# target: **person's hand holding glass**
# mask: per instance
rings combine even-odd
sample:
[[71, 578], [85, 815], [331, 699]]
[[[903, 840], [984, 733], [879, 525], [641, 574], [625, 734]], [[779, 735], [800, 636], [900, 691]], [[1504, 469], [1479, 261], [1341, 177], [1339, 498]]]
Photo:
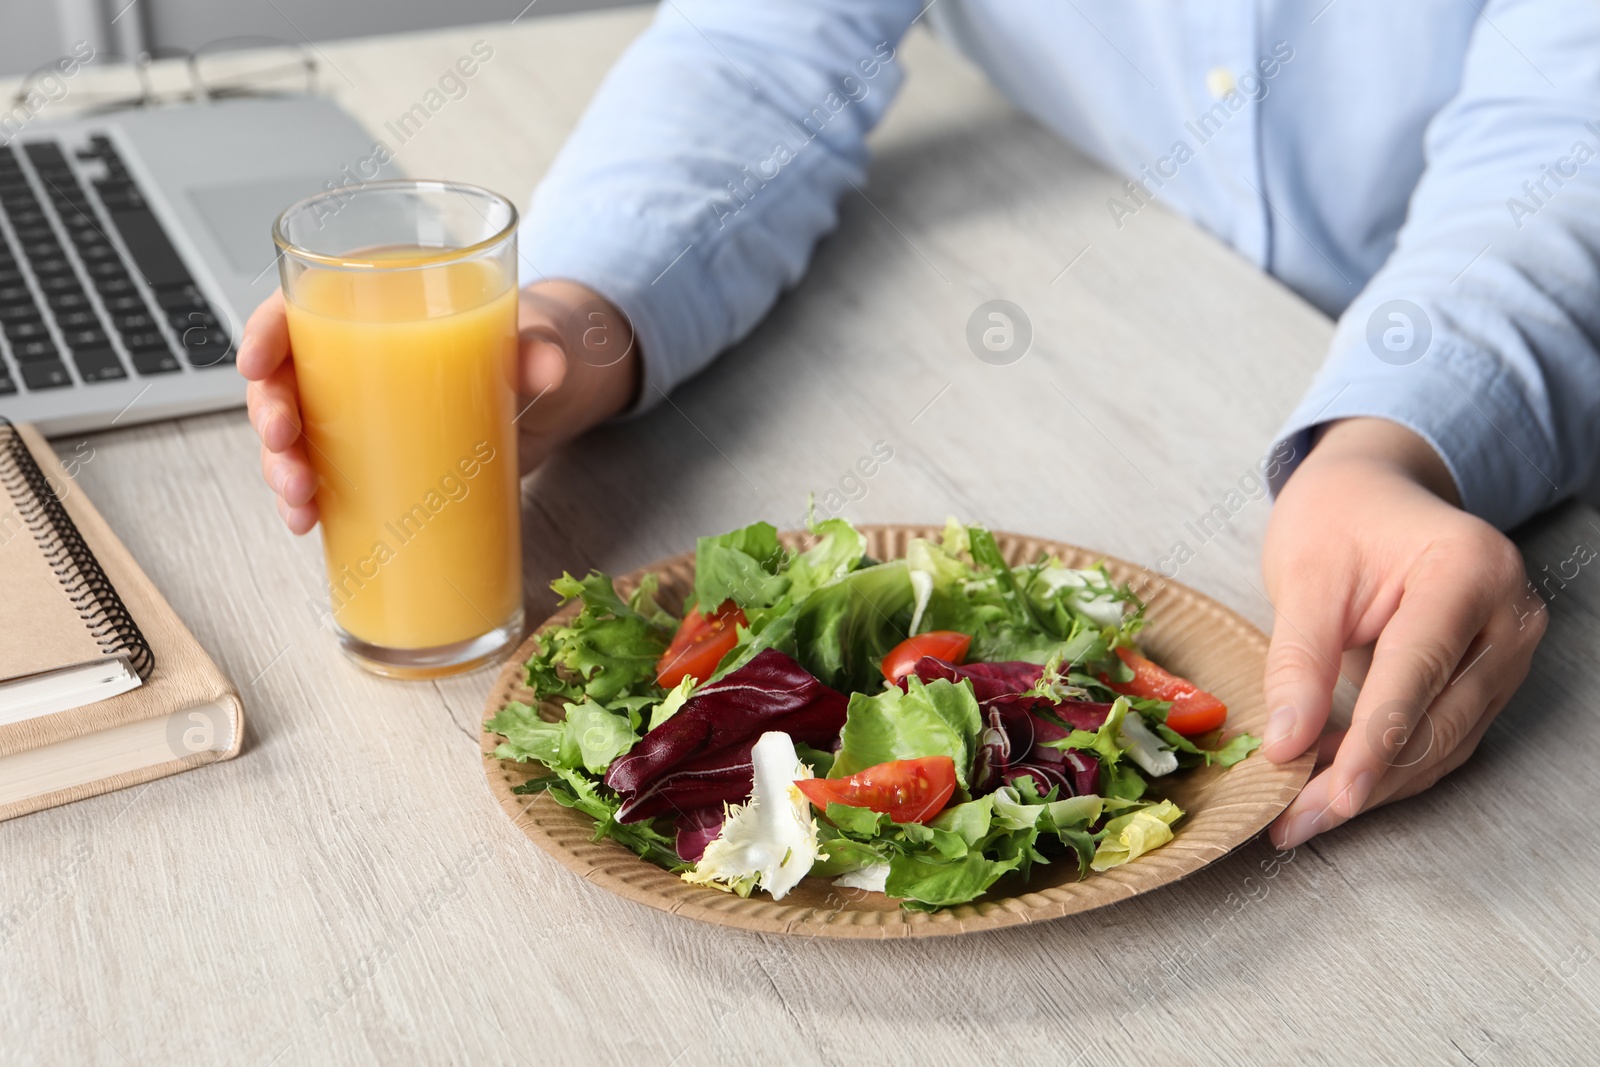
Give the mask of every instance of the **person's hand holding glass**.
[[247, 411], [262, 442], [262, 470], [285, 523], [298, 535], [322, 523], [330, 602], [342, 645], [363, 667], [412, 678], [470, 668], [502, 654], [522, 632], [518, 474], [536, 467], [555, 447], [631, 404], [640, 374], [631, 331], [617, 310], [583, 286], [558, 280], [516, 290], [515, 211], [506, 200], [480, 190], [441, 183], [395, 182], [311, 198], [286, 212], [274, 233], [283, 252], [283, 288], [253, 313], [241, 342], [237, 366], [250, 383]]

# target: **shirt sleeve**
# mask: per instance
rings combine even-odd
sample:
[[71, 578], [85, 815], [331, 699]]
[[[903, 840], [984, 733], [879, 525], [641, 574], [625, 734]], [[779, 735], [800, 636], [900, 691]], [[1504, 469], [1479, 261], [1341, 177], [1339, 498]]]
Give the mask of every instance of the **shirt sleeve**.
[[[1492, 0], [1481, 4], [1458, 93], [1431, 121], [1425, 135], [1426, 164], [1392, 256], [1340, 318], [1328, 361], [1281, 433], [1275, 454], [1304, 457], [1316, 426], [1347, 416], [1379, 416], [1403, 424], [1430, 442], [1450, 468], [1466, 509], [1506, 529], [1580, 489], [1594, 476], [1600, 453], [1600, 41], [1600, 6], [1587, 2]], [[1287, 480], [1294, 464], [1284, 464], [1272, 480], [1274, 492]]]
[[895, 51], [920, 9], [915, 0], [666, 0], [652, 24], [615, 65], [537, 190], [519, 231], [522, 284], [555, 277], [580, 282], [599, 292], [629, 317], [640, 345], [646, 374], [638, 409], [647, 408], [751, 330], [785, 289], [800, 279], [816, 241], [836, 225], [841, 194], [865, 181], [866, 135], [880, 119], [903, 79]]

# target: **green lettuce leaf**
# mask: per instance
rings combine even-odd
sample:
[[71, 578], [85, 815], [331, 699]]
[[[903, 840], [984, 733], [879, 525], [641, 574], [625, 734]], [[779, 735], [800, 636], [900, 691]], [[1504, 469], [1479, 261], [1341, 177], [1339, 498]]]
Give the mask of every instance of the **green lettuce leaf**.
[[696, 680], [691, 676], [685, 676], [678, 685], [666, 694], [652, 709], [648, 729], [653, 730], [672, 717], [686, 702], [696, 685]]
[[884, 849], [877, 845], [851, 838], [825, 823], [819, 825], [819, 857], [811, 869], [811, 874], [820, 877], [834, 877], [887, 862], [888, 857]]
[[1046, 742], [1045, 746], [1064, 750], [1073, 749], [1093, 752], [1101, 761], [1102, 766], [1116, 766], [1121, 759], [1123, 748], [1120, 737], [1122, 723], [1129, 709], [1128, 699], [1119, 696], [1113, 703], [1104, 722], [1096, 731], [1072, 730], [1068, 737], [1056, 741]]
[[1067, 568], [1052, 557], [1016, 570], [1018, 579], [1025, 589], [1036, 617], [1041, 618], [1052, 632], [1064, 634], [1076, 623], [1115, 631], [1119, 641], [1130, 641], [1143, 626], [1144, 605], [1127, 585], [1117, 586], [1103, 563], [1084, 569]]
[[930, 826], [952, 833], [962, 838], [968, 846], [976, 846], [989, 835], [993, 821], [994, 807], [993, 793], [980, 798], [950, 806], [929, 822]]
[[845, 777], [871, 766], [895, 760], [945, 755], [953, 760], [959, 786], [965, 790], [981, 724], [978, 706], [970, 682], [952, 683], [942, 678], [926, 684], [912, 675], [905, 692], [889, 685], [873, 696], [857, 692], [851, 696], [839, 750], [828, 777]]
[[1055, 832], [1059, 840], [1071, 851], [1078, 864], [1080, 880], [1088, 875], [1096, 850], [1095, 836], [1083, 830], [1059, 829]]
[[512, 701], [485, 724], [485, 728], [508, 738], [494, 750], [496, 758], [523, 762], [536, 761], [554, 770], [586, 770], [597, 777], [603, 775], [613, 760], [629, 751], [637, 741], [638, 714], [610, 711], [589, 699], [567, 705], [564, 720], [552, 723], [541, 720], [535, 707]]
[[673, 628], [660, 620], [659, 610], [645, 603], [650, 616], [641, 612], [618, 596], [610, 576], [594, 570], [581, 581], [566, 573], [550, 586], [565, 599], [582, 598], [583, 608], [570, 623], [551, 628], [539, 637], [539, 649], [526, 665], [528, 683], [542, 700], [559, 697], [573, 702], [587, 696], [605, 705], [619, 696], [642, 696], [644, 691], [660, 692], [654, 683], [655, 667], [673, 635]]
[[972, 556], [977, 567], [988, 572], [1013, 625], [1023, 629], [1043, 633], [1049, 632], [1041, 620], [1034, 614], [1031, 600], [1024, 595], [1011, 568], [1004, 558], [992, 533], [980, 527], [968, 527], [968, 537]]
[[768, 607], [778, 601], [789, 589], [790, 579], [782, 573], [787, 557], [778, 540], [776, 528], [765, 522], [758, 522], [725, 534], [698, 538], [696, 549], [695, 601], [703, 611], [714, 611], [730, 598], [746, 610]]
[[796, 744], [796, 751], [801, 761], [810, 767], [815, 775], [819, 777], [826, 777], [834, 761], [834, 754], [830, 751], [826, 751], [815, 748], [802, 742]]
[[811, 525], [811, 532], [817, 539], [814, 544], [794, 558], [786, 571], [791, 581], [790, 594], [797, 602], [818, 588], [844, 577], [861, 563], [865, 550], [865, 539], [846, 519], [836, 517]]
[[658, 601], [659, 591], [659, 576], [652, 572], [647, 572], [627, 601], [629, 608], [652, 623], [674, 633], [681, 621], [661, 607]]
[[1095, 731], [1073, 730], [1066, 738], [1044, 743], [1049, 747], [1090, 751], [1098, 757], [1101, 768], [1100, 793], [1101, 797], [1136, 800], [1143, 796], [1148, 786], [1147, 780], [1131, 762], [1122, 762], [1125, 749], [1121, 736], [1121, 726], [1130, 709], [1128, 698], [1118, 696], [1101, 727]]
[[965, 586], [979, 576], [963, 558], [968, 549], [966, 530], [951, 519], [941, 543], [915, 537], [908, 543], [905, 559], [915, 595], [914, 607], [910, 633], [944, 629], [975, 633], [984, 628], [993, 617], [1004, 610], [998, 606], [977, 602], [968, 597]]
[[563, 806], [577, 810], [597, 821], [593, 840], [614, 839], [641, 857], [670, 870], [677, 870], [686, 867], [676, 851], [675, 839], [657, 829], [653, 819], [623, 825], [614, 818], [621, 801], [615, 796], [600, 792], [596, 783], [578, 771], [559, 769], [546, 776], [532, 779], [512, 791], [518, 795], [527, 795], [545, 792]]
[[1086, 829], [1099, 819], [1105, 807], [1104, 799], [1096, 795], [1087, 795], [1064, 798], [1043, 803], [1048, 827], [1055, 830], [1070, 829], [1078, 830]]
[[505, 736], [506, 740], [496, 747], [495, 758], [524, 762], [532, 760], [553, 768], [560, 765], [559, 755], [565, 728], [562, 722], [548, 722], [539, 717], [537, 708], [514, 700], [484, 724], [487, 731]]
[[569, 704], [566, 709], [559, 758], [560, 765], [565, 768], [581, 767], [596, 776], [603, 776], [613, 760], [628, 752], [639, 739], [636, 733], [637, 717], [611, 712], [589, 699], [579, 703]]
[[1017, 789], [1010, 786], [1002, 786], [991, 795], [993, 801], [994, 823], [1007, 831], [1036, 830], [1040, 819], [1046, 812], [1045, 805], [1037, 803], [1024, 803], [1020, 797]]
[[1136, 801], [1143, 797], [1148, 788], [1148, 782], [1136, 767], [1129, 763], [1121, 763], [1111, 767], [1102, 766], [1101, 794], [1104, 798]]
[[1116, 586], [1103, 567], [1074, 571], [1051, 557], [1018, 567], [1008, 566], [992, 534], [979, 527], [959, 527], [951, 521], [940, 544], [916, 538], [908, 544], [906, 560], [914, 592], [912, 633], [944, 628], [973, 635], [970, 657], [976, 661], [1020, 660], [1044, 664], [1055, 658], [1099, 673], [1103, 668], [1120, 674], [1124, 669], [1111, 651], [1119, 644], [1129, 642], [1142, 624], [1143, 605], [1127, 586]]
[[[1098, 694], [1073, 679], [1070, 665], [1059, 656], [1054, 656], [1045, 663], [1040, 679], [1033, 687], [1022, 694], [1023, 698], [1043, 699], [1057, 705], [1065, 700], [1095, 699]], [[1115, 699], [1116, 694], [1111, 693], [1107, 702]]]
[[874, 838], [893, 823], [887, 814], [875, 812], [867, 808], [830, 802], [826, 807], [825, 816], [831, 824], [843, 832], [866, 838]]
[[944, 859], [961, 859], [971, 850], [962, 835], [927, 824], [892, 824], [898, 835], [898, 841], [907, 852], [924, 851], [933, 853]]
[[748, 612], [748, 623], [738, 627], [736, 645], [724, 656], [708, 681], [716, 681], [747, 663], [763, 650], [773, 648], [793, 657], [797, 653], [794, 630], [798, 610], [791, 599], [787, 596], [767, 609]]
[[1223, 767], [1230, 767], [1246, 758], [1262, 744], [1262, 739], [1246, 733], [1239, 733], [1217, 749], [1203, 749], [1162, 722], [1154, 725], [1157, 734], [1180, 753], [1200, 758], [1186, 761], [1186, 765], [1219, 765]]
[[[759, 594], [741, 599], [748, 622], [739, 628], [737, 645], [722, 659], [712, 677], [714, 681], [744, 665], [768, 647], [792, 656], [827, 685], [843, 690], [876, 688], [880, 658], [905, 636], [912, 596], [903, 562], [863, 568], [865, 540], [846, 520], [837, 517], [813, 525], [818, 540], [802, 554], [779, 557], [778, 570], [766, 579], [747, 571], [760, 554], [773, 551], [778, 542], [764, 523], [722, 537], [739, 537], [740, 546], [704, 546], [708, 566], [745, 572], [742, 579], [719, 579], [715, 589], [700, 591], [698, 595], [719, 595], [730, 591], [729, 581], [742, 581], [742, 588]], [[730, 563], [719, 553], [736, 549], [745, 561]]]
[[1101, 839], [1091, 863], [1092, 869], [1098, 872], [1122, 865], [1171, 840], [1172, 836], [1171, 825], [1184, 815], [1183, 811], [1171, 802], [1164, 800], [1158, 804], [1133, 811], [1110, 820], [1103, 829]]
[[1018, 866], [1019, 860], [992, 860], [977, 852], [970, 852], [963, 859], [950, 861], [909, 854], [896, 855], [889, 859], [889, 872], [884, 892], [889, 896], [899, 898], [911, 905], [932, 908], [967, 902], [982, 894], [1002, 876]]
[[[858, 569], [810, 593], [796, 606], [788, 631], [793, 650], [775, 642], [769, 645], [790, 653], [821, 682], [846, 693], [875, 690], [883, 681], [879, 669], [882, 657], [907, 636], [914, 596], [904, 560]], [[768, 626], [782, 626], [778, 620]]]

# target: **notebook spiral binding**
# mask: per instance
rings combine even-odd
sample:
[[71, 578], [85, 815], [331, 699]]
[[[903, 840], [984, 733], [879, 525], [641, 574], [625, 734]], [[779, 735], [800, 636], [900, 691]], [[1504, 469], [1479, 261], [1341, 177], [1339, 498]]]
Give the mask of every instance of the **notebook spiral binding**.
[[124, 654], [141, 680], [147, 680], [154, 667], [154, 656], [149, 644], [63, 506], [58, 495], [9, 419], [0, 415], [0, 482], [15, 502], [18, 512], [41, 546], [46, 559], [98, 644], [110, 654]]

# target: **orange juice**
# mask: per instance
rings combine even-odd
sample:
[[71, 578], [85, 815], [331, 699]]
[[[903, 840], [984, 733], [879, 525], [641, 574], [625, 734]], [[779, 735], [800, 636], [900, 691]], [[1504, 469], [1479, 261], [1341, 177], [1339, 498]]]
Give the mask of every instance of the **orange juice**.
[[429, 263], [430, 249], [391, 249], [380, 254], [385, 269], [365, 271], [312, 267], [297, 279], [286, 310], [310, 460], [319, 477], [317, 496], [334, 620], [360, 642], [392, 649], [431, 649], [471, 640], [503, 624], [521, 608], [521, 590], [514, 364], [517, 336], [515, 283], [492, 263], [480, 261]]

